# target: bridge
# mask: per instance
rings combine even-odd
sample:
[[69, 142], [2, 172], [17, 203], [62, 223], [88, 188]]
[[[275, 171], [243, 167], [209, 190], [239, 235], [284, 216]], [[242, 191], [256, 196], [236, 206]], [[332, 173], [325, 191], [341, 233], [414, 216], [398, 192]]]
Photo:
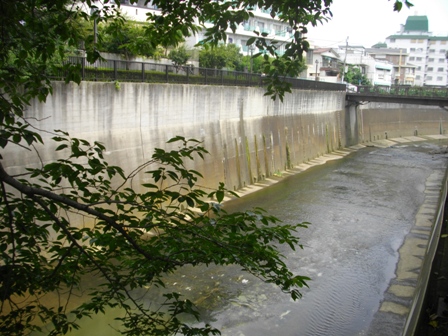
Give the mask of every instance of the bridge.
[[366, 102], [376, 102], [393, 103], [438, 106], [447, 109], [448, 105], [448, 88], [433, 88], [421, 87], [399, 86], [392, 86], [389, 91], [379, 87], [359, 86], [357, 92], [347, 92], [346, 97], [346, 101], [350, 103], [359, 104]]

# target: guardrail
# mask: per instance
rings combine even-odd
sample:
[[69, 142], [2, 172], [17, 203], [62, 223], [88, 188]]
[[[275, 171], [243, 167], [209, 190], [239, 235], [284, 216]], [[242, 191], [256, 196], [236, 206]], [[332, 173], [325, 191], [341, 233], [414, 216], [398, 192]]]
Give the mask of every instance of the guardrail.
[[391, 86], [389, 90], [382, 87], [374, 86], [358, 86], [357, 93], [384, 95], [406, 96], [411, 97], [419, 97], [448, 98], [448, 88], [417, 87], [409, 86]]
[[[243, 86], [258, 87], [262, 87], [266, 85], [265, 77], [261, 74], [195, 67], [189, 66], [179, 66], [156, 63], [115, 60], [99, 60], [92, 64], [88, 62], [85, 57], [70, 57], [64, 62], [79, 65], [82, 80], [89, 81], [114, 81], [131, 82], [164, 83], [199, 84], [206, 85]], [[293, 89], [316, 90], [343, 91], [347, 90], [345, 84], [323, 82], [311, 80], [292, 78], [286, 78], [284, 79], [291, 84]], [[65, 80], [66, 74], [62, 70], [58, 73], [54, 73], [51, 78], [57, 80]]]

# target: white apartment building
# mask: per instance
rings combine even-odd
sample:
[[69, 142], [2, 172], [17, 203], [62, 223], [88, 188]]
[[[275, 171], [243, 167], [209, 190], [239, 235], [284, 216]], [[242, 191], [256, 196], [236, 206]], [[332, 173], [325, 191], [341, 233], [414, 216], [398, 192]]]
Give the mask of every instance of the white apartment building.
[[[285, 52], [284, 45], [293, 38], [291, 27], [277, 19], [270, 16], [270, 12], [256, 7], [251, 10], [254, 16], [247, 21], [239, 25], [234, 34], [229, 28], [227, 34], [227, 41], [222, 41], [225, 43], [233, 43], [241, 48], [241, 52], [245, 55], [256, 54], [255, 48], [250, 49], [246, 44], [249, 38], [256, 36], [253, 31], [268, 34], [266, 38], [268, 40], [277, 42], [279, 55]], [[145, 6], [145, 0], [140, 0], [135, 4], [130, 4], [130, 0], [121, 0], [121, 10], [123, 14], [136, 21], [146, 21], [146, 13], [149, 11], [155, 13], [159, 12], [158, 8], [150, 2]], [[192, 48], [204, 38], [204, 33], [200, 33], [186, 38], [185, 44], [187, 48]]]
[[448, 36], [433, 36], [428, 29], [428, 20], [427, 16], [409, 16], [405, 25], [402, 25], [399, 32], [386, 38], [387, 45], [391, 48], [406, 48], [408, 55], [408, 63], [415, 65], [415, 85], [420, 86], [435, 86], [439, 87], [448, 85], [448, 68], [447, 63], [448, 41]]

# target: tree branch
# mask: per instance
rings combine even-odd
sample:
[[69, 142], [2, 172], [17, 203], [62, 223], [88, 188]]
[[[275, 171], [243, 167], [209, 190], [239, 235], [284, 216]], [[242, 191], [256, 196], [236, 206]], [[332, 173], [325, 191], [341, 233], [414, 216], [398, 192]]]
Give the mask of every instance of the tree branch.
[[150, 261], [154, 260], [158, 260], [177, 265], [181, 265], [181, 264], [167, 258], [157, 257], [150, 256], [132, 237], [130, 237], [123, 225], [117, 223], [115, 219], [108, 216], [101, 212], [91, 208], [89, 205], [83, 204], [66, 197], [54, 193], [50, 191], [39, 188], [29, 186], [21, 183], [9, 175], [4, 169], [2, 164], [0, 162], [0, 180], [26, 195], [32, 197], [38, 195], [48, 199], [68, 206], [91, 215], [98, 218], [116, 230], [131, 244], [134, 249]]

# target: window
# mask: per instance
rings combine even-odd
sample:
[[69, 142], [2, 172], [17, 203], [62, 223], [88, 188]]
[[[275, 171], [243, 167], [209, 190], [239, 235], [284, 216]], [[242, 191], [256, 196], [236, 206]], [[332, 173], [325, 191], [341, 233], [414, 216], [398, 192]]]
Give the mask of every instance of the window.
[[436, 41], [430, 41], [429, 45], [430, 44], [431, 45], [435, 45], [436, 43]]
[[411, 43], [417, 43], [417, 40], [415, 39], [411, 39]]
[[418, 66], [417, 69], [419, 72], [421, 70], [421, 66]]
[[233, 43], [233, 38], [228, 37], [230, 38], [228, 38], [228, 43], [231, 44]]
[[442, 81], [443, 79], [443, 77], [442, 76], [438, 76], [437, 79], [437, 81]]
[[410, 57], [409, 59], [410, 61], [414, 61], [415, 59], [415, 57]]
[[429, 49], [429, 53], [435, 53], [435, 49]]
[[314, 54], [313, 56], [314, 53], [312, 49], [310, 49], [306, 52], [307, 60], [307, 64], [313, 64], [313, 58]]
[[390, 41], [390, 43], [395, 43], [395, 38], [391, 38]]
[[424, 43], [424, 40], [420, 39], [416, 41], [418, 42], [416, 43]]
[[443, 58], [439, 58], [439, 63], [445, 63], [446, 60]]
[[428, 66], [427, 71], [433, 71], [433, 67], [429, 67]]
[[446, 50], [445, 49], [441, 49], [440, 48], [439, 53], [445, 54]]
[[432, 76], [428, 76], [425, 78], [429, 81], [431, 81], [433, 79]]
[[423, 52], [423, 48], [417, 48], [417, 52]]
[[430, 58], [429, 57], [428, 62], [434, 62], [434, 58]]
[[417, 57], [416, 60], [418, 61], [422, 61], [422, 57]]
[[414, 48], [410, 48], [410, 50], [411, 52], [415, 52], [417, 50]]
[[439, 72], [444, 72], [444, 68], [442, 67], [440, 67], [436, 70]]
[[445, 39], [444, 41], [440, 41], [441, 46], [442, 45], [446, 45], [447, 43], [447, 42]]
[[416, 75], [416, 79], [419, 80], [421, 79], [421, 76], [420, 75]]

